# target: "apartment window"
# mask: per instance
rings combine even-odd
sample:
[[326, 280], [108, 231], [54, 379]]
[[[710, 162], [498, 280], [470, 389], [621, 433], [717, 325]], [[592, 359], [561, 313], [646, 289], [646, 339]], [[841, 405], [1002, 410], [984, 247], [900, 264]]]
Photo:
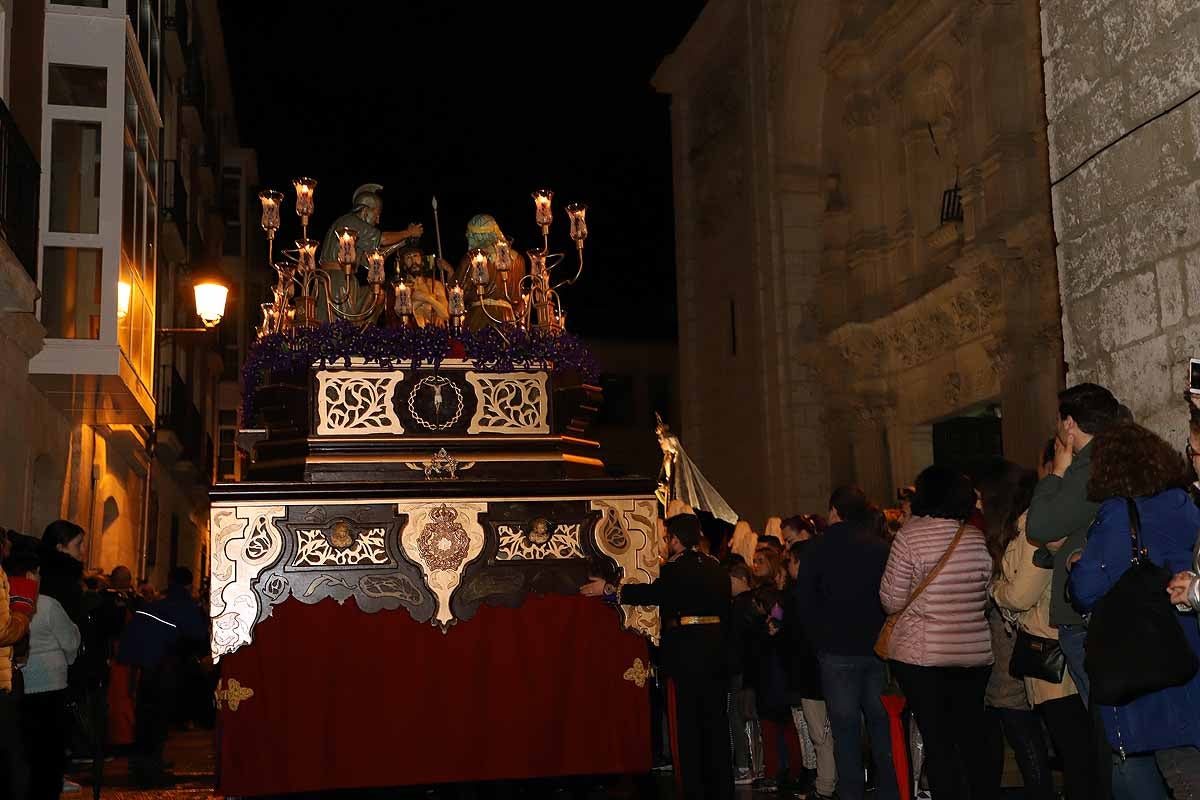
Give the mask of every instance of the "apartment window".
[[242, 191], [242, 173], [240, 168], [234, 167], [224, 169], [222, 179], [222, 205], [224, 221], [224, 238], [223, 253], [227, 256], [241, 256], [243, 247], [242, 236], [242, 211], [241, 207]]
[[49, 338], [80, 339], [98, 339], [100, 330], [100, 307], [102, 295], [102, 251], [98, 249], [65, 247], [45, 247], [43, 253], [41, 320]]
[[57, 64], [50, 64], [48, 70], [48, 100], [50, 104], [99, 108], [105, 108], [107, 99], [107, 79], [106, 68]]
[[135, 248], [135, 230], [134, 221], [136, 209], [137, 179], [136, 155], [132, 148], [127, 144], [124, 150], [122, 185], [122, 250], [126, 258], [130, 261], [136, 263]]
[[101, 123], [66, 120], [53, 120], [51, 130], [50, 219], [49, 230], [56, 232], [95, 234], [99, 232], [101, 137]]

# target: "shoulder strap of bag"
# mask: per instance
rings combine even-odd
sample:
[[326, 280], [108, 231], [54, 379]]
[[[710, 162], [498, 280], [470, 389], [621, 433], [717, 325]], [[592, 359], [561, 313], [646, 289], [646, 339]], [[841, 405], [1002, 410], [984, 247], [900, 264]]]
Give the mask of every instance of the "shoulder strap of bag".
[[965, 533], [968, 524], [964, 521], [960, 526], [953, 539], [945, 552], [931, 570], [915, 589], [901, 610], [895, 615], [898, 617], [904, 614], [915, 601], [937, 576], [947, 563]]
[[1141, 536], [1141, 526], [1140, 513], [1137, 507], [1135, 499], [1129, 497], [1125, 498], [1129, 516], [1130, 524], [1130, 533], [1132, 553], [1131, 560], [1134, 563], [1139, 563], [1147, 554], [1142, 545]]

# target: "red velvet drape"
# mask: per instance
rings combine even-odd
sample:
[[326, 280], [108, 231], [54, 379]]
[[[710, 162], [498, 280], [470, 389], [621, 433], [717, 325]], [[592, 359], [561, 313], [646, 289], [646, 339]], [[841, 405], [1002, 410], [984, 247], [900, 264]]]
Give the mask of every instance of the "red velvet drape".
[[445, 635], [431, 625], [415, 623], [405, 611], [363, 613], [351, 601], [342, 606], [328, 600], [308, 606], [291, 599], [273, 609], [273, 615], [255, 628], [255, 643], [221, 659], [223, 689], [232, 679], [255, 693], [232, 710], [226, 705], [220, 713], [220, 791], [240, 795], [564, 775], [649, 771], [651, 764], [648, 691], [623, 677], [636, 658], [648, 661], [645, 639], [620, 629], [615, 612], [588, 597], [531, 596], [517, 609], [481, 607], [474, 619], [457, 624]]

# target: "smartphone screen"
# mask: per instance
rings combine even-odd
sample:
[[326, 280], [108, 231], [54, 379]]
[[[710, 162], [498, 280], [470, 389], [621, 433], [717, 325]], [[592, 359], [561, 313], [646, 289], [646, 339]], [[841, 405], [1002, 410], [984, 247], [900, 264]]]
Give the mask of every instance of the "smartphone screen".
[[1190, 378], [1189, 389], [1192, 394], [1200, 395], [1200, 359], [1194, 358], [1190, 360]]

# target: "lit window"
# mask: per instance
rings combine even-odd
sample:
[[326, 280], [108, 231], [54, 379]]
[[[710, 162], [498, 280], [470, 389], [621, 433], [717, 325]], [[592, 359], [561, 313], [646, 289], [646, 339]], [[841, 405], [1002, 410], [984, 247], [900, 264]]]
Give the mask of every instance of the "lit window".
[[41, 320], [48, 338], [84, 339], [98, 339], [100, 334], [100, 308], [102, 293], [102, 251], [98, 249], [55, 247], [45, 247], [43, 258]]

